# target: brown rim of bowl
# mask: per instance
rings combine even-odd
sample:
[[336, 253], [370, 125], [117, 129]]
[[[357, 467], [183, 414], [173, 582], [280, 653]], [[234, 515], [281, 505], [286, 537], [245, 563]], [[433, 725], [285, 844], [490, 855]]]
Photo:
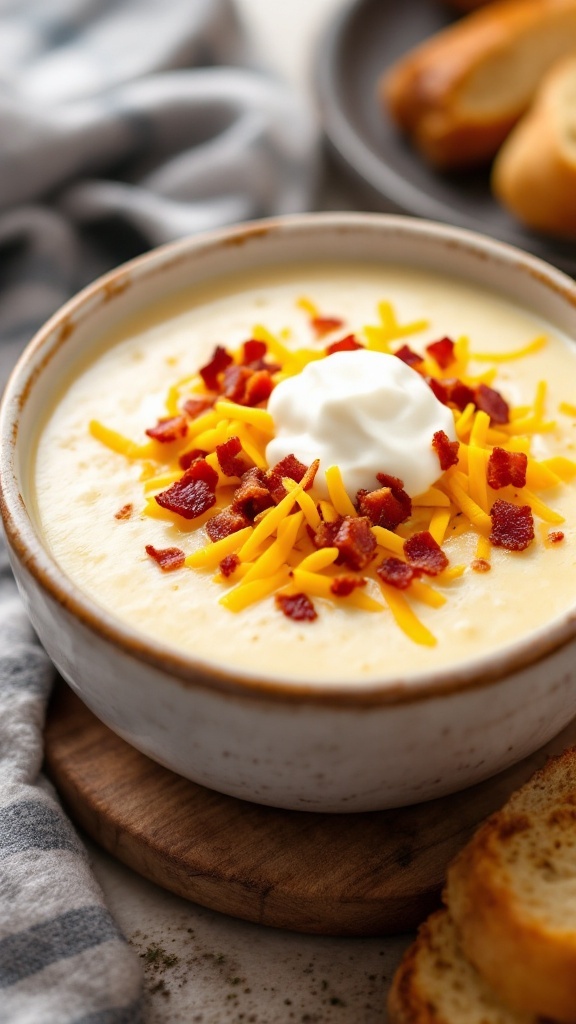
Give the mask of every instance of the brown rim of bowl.
[[[158, 642], [148, 640], [98, 606], [64, 575], [41, 541], [29, 515], [20, 492], [14, 465], [19, 416], [40, 373], [83, 318], [73, 320], [74, 314], [93, 311], [92, 301], [109, 302], [128, 288], [134, 271], [144, 275], [165, 272], [195, 251], [242, 245], [272, 233], [289, 233], [317, 226], [346, 230], [366, 229], [376, 231], [386, 227], [389, 232], [464, 249], [470, 257], [495, 259], [503, 265], [520, 269], [568, 302], [576, 310], [576, 285], [566, 275], [536, 258], [505, 244], [463, 229], [397, 215], [350, 213], [297, 215], [252, 222], [180, 240], [152, 250], [102, 276], [62, 306], [37, 333], [18, 360], [7, 385], [0, 412], [0, 470], [1, 476], [0, 509], [9, 543], [18, 560], [52, 598], [91, 631], [129, 655], [169, 674], [187, 687], [199, 686], [245, 697], [263, 697], [276, 701], [356, 707], [401, 704], [428, 700], [460, 691], [488, 687], [516, 672], [535, 665], [570, 642], [576, 634], [576, 608], [542, 630], [491, 655], [480, 655], [462, 667], [449, 668], [381, 682], [308, 683], [279, 678], [273, 680], [235, 671], [181, 654]], [[51, 349], [42, 354], [42, 348], [58, 327]]]

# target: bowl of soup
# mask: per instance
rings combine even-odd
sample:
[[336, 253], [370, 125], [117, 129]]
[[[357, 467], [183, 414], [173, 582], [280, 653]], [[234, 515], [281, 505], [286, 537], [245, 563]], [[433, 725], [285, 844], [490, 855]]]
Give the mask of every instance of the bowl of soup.
[[154, 760], [199, 784], [247, 800], [285, 808], [330, 812], [366, 811], [418, 802], [470, 786], [528, 755], [562, 729], [576, 712], [576, 393], [576, 286], [564, 274], [525, 253], [470, 232], [404, 217], [356, 214], [313, 214], [247, 224], [162, 247], [104, 276], [63, 307], [32, 340], [12, 375], [2, 404], [2, 512], [13, 570], [32, 622], [57, 669], [91, 710], [111, 729]]

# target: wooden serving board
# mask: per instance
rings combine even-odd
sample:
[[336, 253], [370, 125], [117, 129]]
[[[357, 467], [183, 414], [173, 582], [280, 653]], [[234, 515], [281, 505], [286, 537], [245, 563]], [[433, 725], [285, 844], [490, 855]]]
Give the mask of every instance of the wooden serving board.
[[73, 819], [107, 851], [145, 877], [172, 892], [210, 908], [260, 924], [316, 934], [359, 936], [390, 934], [414, 928], [438, 902], [447, 864], [479, 823], [553, 754], [576, 742], [576, 720], [553, 741], [526, 760], [493, 779], [457, 794], [407, 808], [371, 813], [336, 815], [276, 810], [218, 794], [179, 777], [135, 750], [101, 723], [62, 682], [57, 686], [49, 711], [45, 735], [47, 768]]

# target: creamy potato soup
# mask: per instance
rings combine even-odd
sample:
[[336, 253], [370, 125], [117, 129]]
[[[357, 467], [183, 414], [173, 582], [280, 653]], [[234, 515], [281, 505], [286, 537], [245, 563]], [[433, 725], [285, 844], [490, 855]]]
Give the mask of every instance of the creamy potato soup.
[[62, 570], [93, 600], [146, 637], [210, 663], [258, 675], [333, 683], [393, 679], [464, 662], [528, 636], [576, 603], [576, 520], [576, 351], [572, 343], [538, 318], [491, 293], [456, 280], [403, 268], [336, 264], [272, 270], [188, 293], [124, 325], [114, 338], [104, 338], [92, 360], [60, 394], [39, 431], [35, 463], [36, 514], [44, 537]]

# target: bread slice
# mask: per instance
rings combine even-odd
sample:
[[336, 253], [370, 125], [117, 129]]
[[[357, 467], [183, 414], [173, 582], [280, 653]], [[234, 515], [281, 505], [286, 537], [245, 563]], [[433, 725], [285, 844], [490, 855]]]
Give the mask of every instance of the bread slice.
[[406, 953], [394, 977], [388, 998], [388, 1024], [537, 1024], [537, 1018], [528, 1014], [518, 1013], [505, 1007], [463, 955], [458, 943], [454, 924], [447, 910], [441, 910], [432, 915], [420, 928], [416, 940]]
[[576, 1021], [576, 747], [551, 760], [484, 823], [449, 867], [445, 898], [457, 928], [464, 953], [503, 1001], [519, 1012], [528, 1012], [572, 1024]]
[[556, 61], [576, 49], [576, 0], [498, 0], [467, 15], [405, 55], [382, 77], [379, 87], [380, 98], [400, 128], [409, 135], [425, 157], [435, 166], [445, 169], [463, 168], [490, 161], [512, 128], [529, 106], [543, 76]]
[[522, 222], [534, 229], [561, 237], [576, 237], [576, 40], [574, 55], [557, 63], [544, 79], [531, 108], [513, 130], [496, 158], [492, 176], [492, 185], [495, 196]]

